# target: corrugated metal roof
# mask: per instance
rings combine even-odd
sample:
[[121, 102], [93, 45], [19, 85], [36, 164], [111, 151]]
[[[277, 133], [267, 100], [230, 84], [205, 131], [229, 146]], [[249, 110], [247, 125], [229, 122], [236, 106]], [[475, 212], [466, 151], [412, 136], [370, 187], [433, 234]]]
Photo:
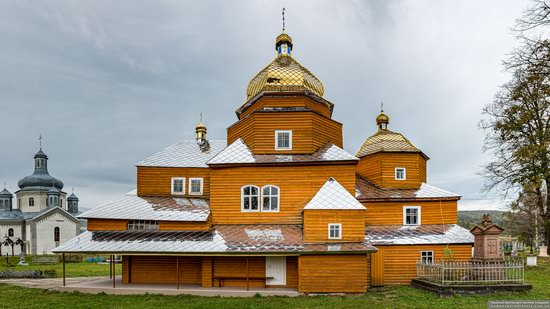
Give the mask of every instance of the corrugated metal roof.
[[366, 199], [403, 199], [426, 198], [460, 198], [459, 194], [442, 189], [426, 183], [422, 183], [419, 189], [383, 189], [369, 181], [357, 175], [356, 188], [356, 198], [361, 200]]
[[212, 158], [225, 148], [227, 144], [225, 140], [209, 140], [210, 148], [206, 151], [202, 151], [196, 141], [192, 140], [182, 140], [147, 158], [138, 163], [137, 166], [164, 167], [208, 167], [205, 163]]
[[338, 209], [345, 210], [365, 210], [366, 208], [341, 185], [333, 178], [331, 176], [304, 208], [304, 210], [317, 210], [321, 209], [332, 210]]
[[434, 244], [469, 244], [474, 242], [474, 236], [468, 230], [456, 224], [450, 225], [427, 225], [413, 226], [391, 225], [378, 225], [366, 226], [365, 237], [366, 241], [375, 245], [411, 245]]
[[206, 221], [210, 213], [209, 200], [198, 198], [151, 197], [138, 197], [135, 190], [94, 208], [79, 215], [78, 218], [113, 219], [144, 220], [173, 221]]
[[372, 252], [378, 250], [367, 243], [331, 243], [307, 244], [303, 242], [302, 227], [298, 225], [220, 225], [213, 227], [211, 231], [100, 231], [83, 233], [54, 249], [53, 252], [81, 253], [147, 253], [151, 254], [182, 253], [264, 253], [268, 253], [339, 252]]
[[401, 134], [399, 133], [384, 129], [380, 129], [373, 135], [366, 139], [366, 140], [356, 155], [358, 157], [363, 157], [363, 156], [379, 152], [407, 152], [420, 153], [427, 158], [429, 158], [411, 142]]
[[301, 162], [339, 161], [357, 161], [357, 158], [334, 144], [329, 143], [314, 153], [309, 155], [299, 154], [270, 154], [266, 155], [262, 154], [253, 154], [244, 141], [239, 138], [225, 149], [209, 161], [206, 164], [225, 164], [270, 163]]

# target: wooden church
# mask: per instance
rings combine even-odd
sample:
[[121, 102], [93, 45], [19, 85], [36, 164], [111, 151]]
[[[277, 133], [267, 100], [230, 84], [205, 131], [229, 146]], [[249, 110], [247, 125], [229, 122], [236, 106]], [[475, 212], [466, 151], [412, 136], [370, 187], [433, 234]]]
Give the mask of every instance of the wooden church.
[[363, 293], [370, 286], [408, 284], [415, 275], [417, 261], [433, 261], [442, 259], [444, 254], [455, 260], [466, 260], [472, 257], [473, 236], [469, 231], [457, 225], [457, 203], [460, 195], [427, 184], [427, 156], [401, 134], [389, 130], [389, 117], [382, 112], [376, 119], [375, 135], [368, 137], [355, 156], [343, 150], [342, 123], [332, 119], [334, 104], [323, 98], [324, 88], [320, 80], [291, 56], [293, 48], [292, 38], [284, 33], [276, 38], [277, 57], [249, 82], [246, 102], [236, 109], [237, 120], [227, 130], [227, 140], [207, 140], [207, 127], [201, 122], [196, 128], [196, 140], [184, 140], [176, 143], [137, 164], [137, 190], [124, 195], [84, 213], [78, 217], [88, 220], [88, 231], [59, 246], [53, 252], [122, 255], [122, 283], [168, 283], [209, 287], [291, 288], [303, 293], [330, 292]]

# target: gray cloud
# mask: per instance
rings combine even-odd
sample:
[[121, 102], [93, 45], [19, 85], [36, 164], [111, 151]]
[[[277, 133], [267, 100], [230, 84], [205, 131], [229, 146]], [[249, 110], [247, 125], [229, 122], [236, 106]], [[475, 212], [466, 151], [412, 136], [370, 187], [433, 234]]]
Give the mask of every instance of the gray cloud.
[[374, 121], [382, 99], [391, 118], [390, 129], [402, 132], [429, 155], [429, 178], [432, 183], [463, 194], [466, 200], [487, 199], [479, 191], [482, 181], [476, 174], [488, 156], [480, 152], [483, 135], [477, 128], [482, 106], [491, 100], [499, 85], [507, 79], [499, 63], [516, 43], [510, 29], [526, 1], [169, 1], [13, 1], [0, 3], [0, 180], [7, 180], [9, 190], [15, 191], [17, 180], [32, 172], [32, 157], [36, 151], [38, 134], [44, 135], [44, 149], [50, 157], [50, 172], [65, 181], [67, 192], [73, 186], [84, 207], [92, 207], [136, 187], [134, 163], [178, 140], [193, 138], [199, 112], [205, 112], [210, 138], [225, 138], [225, 128], [236, 120], [234, 110], [243, 103], [248, 81], [274, 57], [274, 39], [280, 31], [280, 8], [286, 5], [287, 31], [295, 41], [295, 57], [325, 82], [326, 98], [336, 104], [334, 118], [344, 124], [345, 148], [354, 154], [366, 137], [375, 132]]

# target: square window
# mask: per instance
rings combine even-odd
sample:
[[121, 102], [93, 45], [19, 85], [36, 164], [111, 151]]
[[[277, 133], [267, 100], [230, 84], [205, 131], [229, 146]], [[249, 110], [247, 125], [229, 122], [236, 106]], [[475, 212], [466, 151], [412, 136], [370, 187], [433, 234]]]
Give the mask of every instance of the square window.
[[279, 130], [275, 131], [275, 149], [278, 150], [291, 150], [292, 148], [292, 131], [290, 130]]
[[420, 225], [421, 214], [421, 210], [420, 206], [405, 206], [403, 209], [403, 224], [406, 225]]
[[342, 238], [341, 233], [342, 233], [341, 228], [341, 224], [339, 223], [331, 223], [329, 224], [328, 225], [328, 238], [331, 239], [340, 239]]
[[190, 178], [189, 181], [189, 194], [192, 195], [202, 195], [203, 193], [203, 178]]
[[395, 168], [395, 179], [398, 180], [406, 180], [406, 170], [407, 169], [398, 167], [399, 168]]
[[424, 263], [434, 263], [434, 252], [432, 251], [421, 251], [421, 262]]
[[185, 178], [174, 178], [176, 177], [172, 178], [172, 184], [171, 193], [175, 195], [181, 195], [185, 194]]

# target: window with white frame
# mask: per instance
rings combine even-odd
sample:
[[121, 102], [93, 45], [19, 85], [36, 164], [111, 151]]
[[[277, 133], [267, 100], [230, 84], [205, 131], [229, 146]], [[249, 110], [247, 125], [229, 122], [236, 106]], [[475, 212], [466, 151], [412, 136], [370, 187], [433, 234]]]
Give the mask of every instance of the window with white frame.
[[342, 227], [340, 223], [329, 223], [328, 226], [328, 238], [331, 239], [341, 239], [342, 237]]
[[290, 130], [276, 130], [275, 133], [275, 149], [278, 150], [291, 150], [292, 148], [292, 131]]
[[159, 225], [157, 221], [149, 220], [133, 220], [128, 223], [128, 230], [159, 230]]
[[430, 250], [428, 251], [421, 251], [421, 262], [424, 263], [434, 263], [434, 252]]
[[241, 189], [241, 210], [244, 211], [259, 211], [259, 189], [257, 186], [249, 185], [247, 186], [243, 186]]
[[202, 195], [203, 193], [203, 178], [189, 178], [189, 194], [192, 195]]
[[395, 170], [395, 179], [398, 180], [406, 180], [406, 168], [398, 167], [396, 167]]
[[171, 180], [171, 193], [175, 195], [181, 195], [185, 194], [185, 180], [187, 180], [183, 177], [173, 177]]
[[421, 207], [419, 206], [404, 206], [403, 209], [403, 224], [406, 225], [420, 225], [421, 223]]
[[262, 188], [262, 211], [270, 212], [269, 211], [275, 212], [279, 211], [279, 189], [277, 186], [271, 185], [267, 185]]

